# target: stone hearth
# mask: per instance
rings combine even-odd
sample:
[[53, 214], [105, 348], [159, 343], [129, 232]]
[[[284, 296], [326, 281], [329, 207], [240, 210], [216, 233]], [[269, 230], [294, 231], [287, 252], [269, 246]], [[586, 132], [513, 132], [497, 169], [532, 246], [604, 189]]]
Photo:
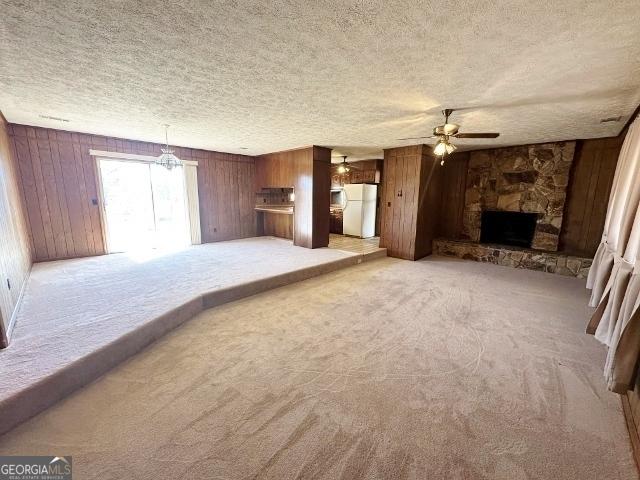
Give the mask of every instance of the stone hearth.
[[571, 256], [558, 252], [544, 252], [528, 249], [498, 245], [482, 244], [466, 241], [436, 239], [433, 243], [433, 253], [437, 255], [449, 256], [506, 266], [541, 271], [582, 278], [586, 278], [592, 259]]
[[539, 214], [531, 247], [538, 250], [556, 251], [558, 246], [570, 169], [574, 156], [575, 142], [558, 142], [478, 151], [471, 152], [469, 162], [463, 222], [463, 238], [479, 243], [481, 228], [481, 216], [483, 210], [498, 210]]

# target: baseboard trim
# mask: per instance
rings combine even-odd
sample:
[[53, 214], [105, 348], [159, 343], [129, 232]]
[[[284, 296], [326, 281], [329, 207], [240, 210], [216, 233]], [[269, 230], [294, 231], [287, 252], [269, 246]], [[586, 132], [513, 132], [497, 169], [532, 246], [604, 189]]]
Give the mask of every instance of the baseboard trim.
[[633, 452], [634, 459], [639, 472], [640, 470], [640, 438], [633, 415], [628, 394], [620, 395], [627, 428]]
[[18, 310], [22, 302], [23, 298], [30, 275], [31, 273], [32, 265], [31, 263], [20, 288], [18, 298], [11, 314], [7, 328], [0, 342], [0, 350], [8, 347], [11, 341], [11, 337], [16, 324]]

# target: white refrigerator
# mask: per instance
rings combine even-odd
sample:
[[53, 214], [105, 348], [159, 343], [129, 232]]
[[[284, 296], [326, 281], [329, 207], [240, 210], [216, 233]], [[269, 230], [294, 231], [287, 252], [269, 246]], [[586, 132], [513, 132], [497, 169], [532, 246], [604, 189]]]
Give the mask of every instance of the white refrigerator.
[[376, 205], [377, 189], [377, 185], [361, 184], [346, 184], [344, 187], [343, 230], [343, 234], [363, 238], [369, 238], [375, 236]]

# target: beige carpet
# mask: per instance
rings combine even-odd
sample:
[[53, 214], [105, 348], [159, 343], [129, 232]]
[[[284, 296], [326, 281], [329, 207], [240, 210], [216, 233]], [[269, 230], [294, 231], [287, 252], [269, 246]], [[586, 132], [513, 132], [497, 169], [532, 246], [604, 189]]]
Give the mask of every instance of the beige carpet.
[[605, 352], [593, 338], [584, 334], [587, 294], [580, 279], [451, 259], [431, 258], [416, 262], [382, 259], [302, 282], [204, 312], [134, 358], [0, 439], [1, 453], [73, 455], [74, 478], [121, 479], [371, 478], [462, 479], [637, 479], [618, 396], [605, 390], [601, 373]]
[[34, 264], [18, 315], [10, 347], [0, 351], [0, 400], [45, 379], [65, 366], [135, 330], [166, 312], [204, 293], [348, 257], [353, 254], [329, 249], [307, 249], [293, 246], [290, 241], [268, 236], [201, 245], [174, 252], [144, 252], [136, 254], [119, 254]]

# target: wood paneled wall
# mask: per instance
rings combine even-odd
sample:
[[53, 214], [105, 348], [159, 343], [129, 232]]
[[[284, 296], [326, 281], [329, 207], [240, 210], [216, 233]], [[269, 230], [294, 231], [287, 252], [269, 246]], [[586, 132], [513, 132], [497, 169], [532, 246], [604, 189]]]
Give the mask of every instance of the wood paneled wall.
[[258, 212], [258, 235], [266, 235], [289, 239], [289, 240], [293, 240], [293, 215], [262, 212]]
[[[90, 149], [146, 155], [159, 155], [160, 144], [19, 125], [9, 125], [9, 131], [16, 153], [27, 214], [30, 241], [35, 261], [42, 261], [105, 254], [105, 248], [98, 204], [95, 162], [89, 153]], [[208, 242], [255, 236], [254, 193], [253, 189], [255, 168], [253, 157], [187, 148], [175, 147], [176, 153], [182, 159], [199, 161], [198, 180], [202, 234], [202, 242]]]
[[560, 249], [573, 255], [585, 257], [592, 257], [595, 253], [600, 242], [603, 231], [611, 188], [618, 158], [624, 138], [624, 133], [617, 137], [597, 139], [578, 140], [569, 182], [560, 239]]
[[323, 147], [314, 146], [305, 148], [262, 155], [256, 160], [255, 191], [265, 188], [294, 188], [295, 199], [294, 204], [294, 244], [308, 248], [327, 247], [329, 239], [330, 178], [330, 160], [331, 150]]
[[192, 159], [199, 161], [198, 172], [198, 182], [200, 205], [200, 214], [202, 234], [202, 242], [207, 243], [256, 236], [255, 194], [254, 190], [255, 178], [255, 161], [253, 157], [224, 153], [200, 150], [191, 150], [195, 153]]
[[[567, 196], [561, 230], [559, 250], [574, 255], [584, 257], [592, 257], [595, 253], [602, 234], [611, 187], [618, 157], [624, 137], [624, 133], [617, 137], [598, 139], [578, 140], [567, 189]], [[440, 217], [438, 221], [437, 236], [452, 239], [460, 238], [464, 208], [464, 202], [468, 165], [469, 151], [451, 155], [442, 168], [442, 191]]]
[[386, 248], [389, 256], [406, 259], [415, 260], [431, 253], [432, 240], [436, 231], [439, 217], [441, 191], [440, 190], [441, 173], [438, 161], [430, 154], [430, 147], [421, 145], [384, 150], [384, 174], [381, 213], [381, 225], [380, 246]]
[[9, 126], [0, 112], [0, 347], [7, 347], [14, 321], [14, 314], [31, 266], [31, 254], [23, 202], [19, 187], [20, 183], [17, 163], [9, 135]]
[[453, 154], [446, 159], [444, 165], [440, 167], [442, 171], [441, 188], [441, 205], [438, 222], [436, 236], [451, 239], [457, 239], [461, 238], [465, 200], [467, 174], [469, 159], [469, 152], [462, 152]]

